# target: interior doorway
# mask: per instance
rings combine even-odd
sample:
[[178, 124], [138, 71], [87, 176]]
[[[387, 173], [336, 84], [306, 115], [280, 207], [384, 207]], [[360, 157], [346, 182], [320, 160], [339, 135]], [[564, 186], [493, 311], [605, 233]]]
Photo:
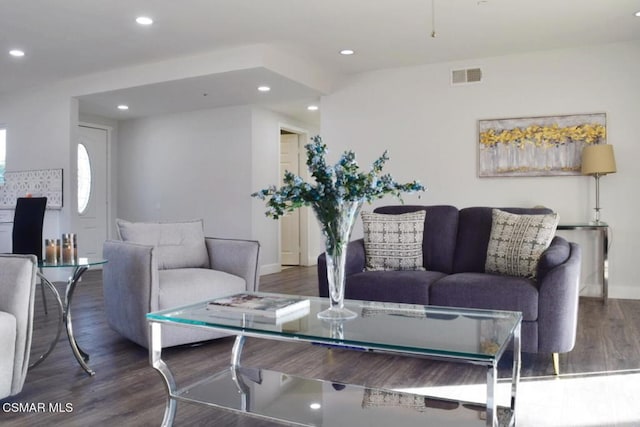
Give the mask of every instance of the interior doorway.
[[[281, 239], [281, 266], [300, 266], [300, 210], [296, 209], [282, 217], [280, 223]], [[285, 130], [281, 130], [280, 139], [280, 174], [281, 180], [280, 185], [283, 184], [282, 180], [286, 171], [299, 175], [299, 153], [298, 134], [293, 133]]]
[[[305, 266], [315, 265], [317, 256], [312, 248], [316, 239], [315, 232], [310, 227], [311, 208], [303, 207], [290, 214], [280, 218], [280, 265], [285, 267], [298, 265]], [[306, 167], [306, 161], [304, 147], [309, 141], [309, 131], [288, 125], [280, 124], [280, 176], [284, 178], [284, 173], [287, 169], [303, 178], [306, 182], [309, 178]]]

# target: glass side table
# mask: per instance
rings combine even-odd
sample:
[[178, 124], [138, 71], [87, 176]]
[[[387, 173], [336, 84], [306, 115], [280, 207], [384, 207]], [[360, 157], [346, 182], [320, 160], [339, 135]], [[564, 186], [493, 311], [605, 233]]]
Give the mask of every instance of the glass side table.
[[[89, 355], [81, 349], [78, 345], [73, 332], [71, 308], [71, 304], [74, 292], [78, 282], [82, 275], [89, 269], [94, 266], [105, 264], [108, 261], [103, 259], [83, 258], [77, 260], [72, 262], [62, 262], [54, 264], [42, 261], [38, 263], [38, 276], [41, 280], [43, 285], [49, 288], [55, 298], [58, 308], [60, 321], [58, 324], [57, 332], [47, 351], [43, 354], [34, 362], [30, 365], [30, 369], [36, 366], [46, 359], [55, 347], [60, 336], [63, 324], [66, 328], [68, 339], [73, 353], [78, 362], [85, 371], [92, 376], [96, 374], [88, 365]], [[59, 269], [61, 268], [72, 268], [73, 272], [67, 281], [64, 300], [61, 299], [60, 295], [55, 287], [46, 277], [43, 272], [47, 269]]]
[[593, 223], [570, 223], [560, 224], [557, 226], [557, 230], [577, 230], [594, 231], [600, 234], [602, 242], [601, 251], [603, 265], [602, 266], [602, 301], [606, 304], [608, 300], [608, 256], [609, 234], [609, 225], [603, 222]]

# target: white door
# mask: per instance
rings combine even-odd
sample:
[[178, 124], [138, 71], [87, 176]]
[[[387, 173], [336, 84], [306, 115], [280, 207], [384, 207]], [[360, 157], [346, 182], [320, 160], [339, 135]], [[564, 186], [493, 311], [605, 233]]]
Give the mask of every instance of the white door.
[[79, 126], [78, 157], [78, 203], [79, 229], [77, 233], [78, 247], [78, 253], [80, 257], [102, 258], [102, 246], [107, 237], [107, 160], [108, 138], [107, 130], [85, 126]]
[[[300, 209], [294, 211], [281, 218], [281, 261], [282, 265], [300, 265], [300, 235], [299, 231], [300, 225]], [[280, 170], [280, 176], [284, 177], [284, 172], [287, 170], [296, 174], [299, 174], [298, 138], [298, 134], [282, 134], [280, 142], [281, 149]]]

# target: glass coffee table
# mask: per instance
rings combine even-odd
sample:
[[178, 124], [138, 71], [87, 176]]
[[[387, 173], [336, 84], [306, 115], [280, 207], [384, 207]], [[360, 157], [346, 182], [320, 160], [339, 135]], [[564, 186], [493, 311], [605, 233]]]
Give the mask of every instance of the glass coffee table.
[[[200, 403], [258, 417], [296, 425], [321, 426], [343, 425], [346, 416], [350, 425], [382, 426], [395, 425], [507, 426], [515, 425], [516, 394], [520, 375], [520, 333], [522, 317], [519, 312], [481, 310], [345, 300], [345, 306], [358, 314], [357, 318], [339, 323], [317, 319], [317, 313], [329, 307], [328, 298], [299, 297], [310, 300], [310, 311], [280, 321], [248, 314], [210, 309], [206, 301], [182, 307], [147, 314], [150, 330], [150, 361], [165, 382], [169, 395], [162, 425], [171, 426], [175, 416], [177, 400]], [[264, 369], [245, 367], [240, 362], [243, 345], [247, 337], [294, 342], [305, 342], [355, 350], [381, 352], [414, 357], [422, 357], [484, 366], [486, 370], [486, 403], [481, 405], [414, 394], [298, 377]], [[169, 368], [162, 358], [162, 324], [211, 329], [236, 335], [228, 369], [179, 389]], [[498, 406], [495, 398], [498, 363], [510, 346], [513, 350], [510, 402], [507, 406]]]

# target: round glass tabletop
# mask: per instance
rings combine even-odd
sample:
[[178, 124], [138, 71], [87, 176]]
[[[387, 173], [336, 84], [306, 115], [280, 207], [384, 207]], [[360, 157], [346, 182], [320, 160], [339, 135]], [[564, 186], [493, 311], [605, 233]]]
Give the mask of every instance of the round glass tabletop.
[[38, 264], [38, 268], [56, 268], [83, 267], [87, 267], [104, 264], [108, 262], [106, 259], [94, 258], [85, 258], [81, 257], [76, 260], [73, 260], [69, 262], [65, 262], [61, 261], [54, 263], [49, 263], [45, 261], [40, 261]]

